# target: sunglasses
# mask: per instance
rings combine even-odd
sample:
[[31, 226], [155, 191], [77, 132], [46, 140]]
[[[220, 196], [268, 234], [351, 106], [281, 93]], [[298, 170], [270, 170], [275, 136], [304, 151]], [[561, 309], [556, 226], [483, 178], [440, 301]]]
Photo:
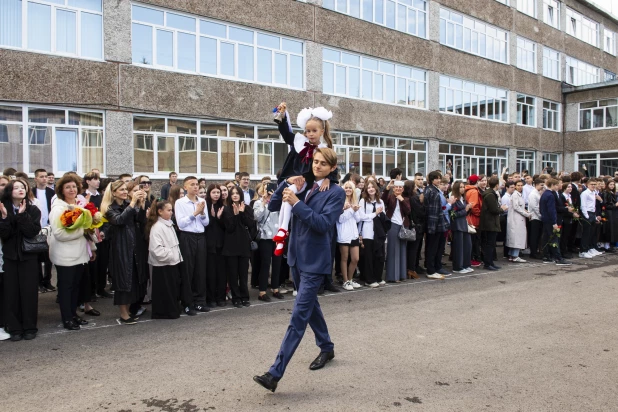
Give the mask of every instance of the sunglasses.
[[142, 185], [150, 185], [153, 183], [150, 181], [144, 181], [139, 183]]

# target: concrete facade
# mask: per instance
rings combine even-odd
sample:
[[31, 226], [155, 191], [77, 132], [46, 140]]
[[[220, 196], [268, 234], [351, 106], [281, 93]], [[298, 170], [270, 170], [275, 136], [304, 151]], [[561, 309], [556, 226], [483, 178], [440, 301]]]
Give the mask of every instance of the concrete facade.
[[[509, 149], [508, 164], [511, 170], [515, 170], [517, 148], [536, 151], [538, 168], [543, 153], [555, 153], [561, 156], [561, 166], [570, 171], [573, 165], [566, 162], [574, 151], [618, 148], [611, 130], [584, 132], [577, 131], [578, 102], [606, 97], [618, 97], [618, 88], [589, 90], [563, 95], [562, 83], [543, 76], [543, 46], [562, 52], [562, 77], [565, 70], [564, 61], [566, 54], [617, 74], [618, 58], [565, 33], [567, 6], [599, 22], [601, 34], [604, 27], [618, 33], [618, 21], [579, 0], [563, 0], [560, 14], [562, 31], [543, 24], [543, 2], [538, 0], [537, 19], [519, 12], [514, 5], [506, 6], [494, 0], [431, 0], [427, 2], [428, 27], [425, 39], [323, 8], [322, 1], [264, 0], [259, 5], [241, 0], [207, 1], [141, 0], [140, 4], [210, 18], [299, 39], [305, 43], [305, 88], [298, 90], [132, 65], [131, 24], [131, 0], [103, 0], [104, 62], [0, 48], [0, 59], [3, 69], [0, 78], [0, 102], [84, 108], [105, 110], [105, 174], [112, 175], [133, 171], [133, 138], [132, 115], [142, 113], [170, 117], [247, 122], [272, 126], [271, 111], [279, 102], [286, 101], [295, 114], [301, 107], [324, 106], [334, 111], [333, 128], [337, 130], [423, 140], [427, 141], [427, 172], [439, 167], [438, 144], [444, 142]], [[427, 109], [419, 109], [327, 94], [323, 93], [322, 51], [326, 46], [427, 70]], [[509, 90], [509, 124], [443, 113], [439, 112], [439, 81], [441, 74]], [[445, 7], [509, 31], [509, 64], [504, 64], [440, 44], [440, 7]], [[517, 35], [536, 42], [536, 74], [516, 68]], [[542, 99], [562, 103], [563, 132], [542, 130]], [[536, 128], [517, 125], [517, 92], [536, 97]], [[160, 173], [153, 178], [164, 178], [166, 174]]]

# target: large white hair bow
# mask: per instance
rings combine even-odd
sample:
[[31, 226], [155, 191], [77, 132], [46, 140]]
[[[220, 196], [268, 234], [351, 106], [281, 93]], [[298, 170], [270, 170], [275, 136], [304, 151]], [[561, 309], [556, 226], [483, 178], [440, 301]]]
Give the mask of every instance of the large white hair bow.
[[323, 107], [318, 107], [316, 108], [305, 108], [299, 112], [297, 118], [297, 122], [296, 122], [298, 126], [304, 129], [307, 123], [312, 117], [316, 117], [324, 121], [330, 120], [333, 115], [331, 111], [326, 109]]

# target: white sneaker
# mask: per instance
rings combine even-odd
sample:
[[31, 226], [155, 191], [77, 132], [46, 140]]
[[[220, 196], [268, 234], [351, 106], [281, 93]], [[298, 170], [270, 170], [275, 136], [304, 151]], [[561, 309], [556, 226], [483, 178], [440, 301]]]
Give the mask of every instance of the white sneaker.
[[379, 283], [375, 282], [372, 283], [367, 285], [368, 286], [372, 288], [376, 288], [380, 286]]
[[579, 252], [579, 257], [582, 258], [586, 258], [590, 259], [594, 257], [589, 253], [587, 252], [581, 252], [580, 254]]
[[456, 270], [452, 271], [455, 273], [462, 274], [468, 273], [469, 272], [465, 269], [461, 269], [463, 270]]
[[295, 289], [292, 294], [295, 298], [297, 296], [297, 292]]
[[517, 257], [513, 259], [512, 262], [521, 263], [526, 263], [527, 261], [519, 257]]
[[468, 273], [475, 272], [473, 271], [475, 270], [470, 267], [463, 269], [467, 271], [465, 272]]
[[430, 274], [426, 275], [427, 278], [432, 279], [440, 279], [441, 281], [445, 277], [437, 273], [434, 274]]
[[387, 282], [383, 280], [379, 282], [380, 287], [381, 286], [384, 286], [386, 283]]
[[354, 289], [362, 288], [361, 287], [361, 285], [353, 280], [350, 281], [350, 282]]
[[586, 252], [591, 255], [593, 257], [599, 256], [601, 254], [595, 249], [590, 249], [590, 250]]
[[9, 333], [5, 332], [4, 328], [0, 328], [0, 341], [8, 340], [11, 336]]
[[343, 289], [346, 290], [350, 291], [354, 290], [354, 288], [351, 282], [349, 281], [348, 281], [343, 284]]
[[279, 292], [282, 294], [284, 294], [288, 293], [288, 289], [287, 289], [282, 286], [279, 287]]
[[605, 253], [605, 251], [600, 251], [595, 249], [596, 252], [600, 255], [606, 254]]

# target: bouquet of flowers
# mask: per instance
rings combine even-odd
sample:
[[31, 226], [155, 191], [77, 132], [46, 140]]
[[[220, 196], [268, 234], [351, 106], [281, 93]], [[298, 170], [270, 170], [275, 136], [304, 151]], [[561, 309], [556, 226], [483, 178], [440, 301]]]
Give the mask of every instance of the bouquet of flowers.
[[103, 225], [104, 220], [102, 215], [93, 203], [87, 203], [84, 207], [71, 205], [68, 208], [60, 217], [61, 225], [68, 231], [73, 231], [81, 228], [93, 235], [95, 229], [97, 229]]
[[93, 229], [91, 230], [97, 229], [101, 227], [105, 221], [101, 213], [92, 202], [85, 204], [84, 209], [86, 209], [91, 214], [92, 218], [92, 223], [90, 227], [87, 229]]

